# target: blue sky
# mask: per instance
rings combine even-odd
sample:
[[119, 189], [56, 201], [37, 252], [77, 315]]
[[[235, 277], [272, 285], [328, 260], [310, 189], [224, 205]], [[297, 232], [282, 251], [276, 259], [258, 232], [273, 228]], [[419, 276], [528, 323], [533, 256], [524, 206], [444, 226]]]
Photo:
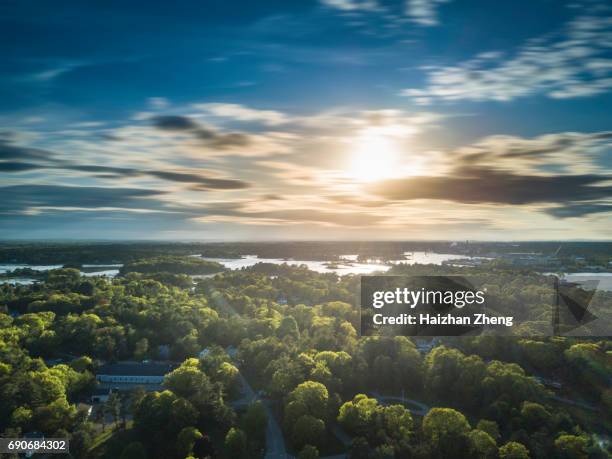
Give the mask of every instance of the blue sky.
[[612, 132], [612, 9], [606, 1], [541, 0], [497, 2], [470, 0], [332, 0], [241, 2], [227, 0], [163, 2], [1, 2], [0, 9], [0, 179], [5, 202], [0, 208], [0, 238], [179, 239], [227, 240], [242, 239], [608, 239], [612, 212]]

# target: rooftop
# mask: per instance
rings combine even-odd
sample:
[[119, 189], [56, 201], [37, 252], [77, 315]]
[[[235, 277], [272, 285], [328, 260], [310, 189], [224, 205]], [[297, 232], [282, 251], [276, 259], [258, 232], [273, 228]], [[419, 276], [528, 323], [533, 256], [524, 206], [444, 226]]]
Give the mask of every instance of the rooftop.
[[100, 367], [96, 373], [98, 375], [114, 375], [137, 376], [162, 376], [170, 372], [176, 368], [176, 364], [164, 363], [159, 363], [151, 362], [147, 363], [135, 362], [117, 362], [119, 363], [107, 364]]

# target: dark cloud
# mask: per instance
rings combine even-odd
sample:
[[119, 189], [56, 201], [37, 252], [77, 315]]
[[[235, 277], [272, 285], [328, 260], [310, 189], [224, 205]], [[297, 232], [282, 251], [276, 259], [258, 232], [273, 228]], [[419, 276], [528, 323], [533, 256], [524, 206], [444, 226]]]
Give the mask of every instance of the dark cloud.
[[64, 169], [87, 172], [104, 174], [110, 176], [133, 176], [140, 175], [140, 171], [136, 169], [107, 166], [89, 165], [68, 165], [63, 167]]
[[612, 204], [605, 204], [593, 203], [589, 204], [583, 203], [585, 204], [578, 204], [568, 205], [546, 209], [546, 213], [557, 218], [574, 218], [601, 213], [612, 213]]
[[603, 199], [612, 197], [612, 186], [602, 184], [610, 180], [609, 176], [591, 174], [543, 176], [535, 175], [518, 175], [508, 172], [484, 168], [465, 168], [445, 176], [426, 176], [392, 180], [388, 180], [370, 187], [370, 192], [390, 200], [414, 200], [423, 199], [451, 201], [470, 204], [496, 204], [519, 205], [546, 203], [570, 203]]
[[202, 125], [190, 118], [185, 116], [171, 115], [157, 116], [153, 118], [153, 124], [156, 128], [167, 131], [186, 132], [190, 133], [196, 138], [202, 141], [207, 145], [214, 148], [222, 149], [234, 147], [248, 146], [251, 142], [250, 135], [239, 132], [222, 133]]
[[14, 161], [0, 161], [0, 172], [9, 172], [7, 173], [16, 172], [21, 172], [31, 170], [39, 169], [40, 167], [39, 165], [31, 163], [26, 163]]
[[[0, 141], [0, 173], [14, 173], [37, 169], [49, 169], [77, 171], [91, 173], [100, 178], [131, 177], [146, 175], [169, 181], [194, 184], [196, 190], [234, 190], [250, 188], [251, 184], [242, 180], [210, 177], [204, 174], [200, 174], [174, 171], [141, 170], [134, 168], [106, 166], [102, 165], [76, 164], [56, 159], [54, 153], [49, 151], [24, 147]], [[239, 144], [242, 140], [238, 137], [230, 139], [234, 134], [224, 134], [213, 139], [212, 145], [231, 144]], [[162, 125], [178, 126], [182, 123], [176, 119], [185, 117], [168, 116], [163, 118]], [[21, 162], [25, 159], [31, 161], [44, 160], [42, 164], [38, 164], [30, 162]]]
[[262, 199], [270, 201], [279, 201], [284, 199], [281, 195], [275, 194], [266, 194], [262, 196]]
[[146, 171], [147, 174], [163, 179], [171, 181], [190, 183], [197, 184], [196, 189], [207, 189], [229, 190], [249, 188], [252, 185], [247, 182], [235, 179], [225, 179], [213, 178], [195, 174], [167, 171]]
[[124, 168], [107, 166], [87, 165], [73, 165], [65, 167], [67, 169], [94, 173], [112, 178], [117, 176], [126, 177], [130, 177], [142, 175], [146, 175], [164, 180], [182, 183], [188, 183], [196, 185], [193, 189], [204, 190], [232, 190], [249, 188], [251, 184], [242, 180], [232, 179], [225, 179], [210, 177], [206, 175], [173, 171], [140, 170], [132, 168]]
[[73, 186], [38, 185], [18, 185], [0, 188], [0, 193], [5, 196], [11, 197], [0, 202], [0, 214], [19, 214], [33, 208], [54, 208], [58, 207], [91, 209], [108, 208], [144, 209], [151, 210], [163, 210], [161, 202], [153, 198], [165, 194], [157, 190], [130, 188], [81, 187]]
[[493, 167], [500, 168], [504, 165], [506, 169], [515, 171], [526, 164], [543, 169], [552, 164], [559, 164], [560, 160], [567, 168], [572, 166], [573, 162], [600, 156], [602, 147], [609, 146], [609, 141], [612, 137], [612, 132], [607, 131], [592, 133], [586, 133], [564, 132], [545, 135], [531, 139], [508, 136], [494, 136], [486, 138], [481, 142], [458, 150], [453, 157], [454, 164], [462, 164], [468, 167]]
[[6, 141], [0, 140], [0, 160], [26, 160], [30, 161], [35, 160], [42, 160], [47, 161], [53, 159], [53, 153], [46, 150], [34, 148], [19, 146]]
[[154, 126], [158, 128], [163, 130], [178, 131], [189, 131], [197, 129], [199, 126], [191, 118], [183, 116], [175, 116], [167, 115], [165, 116], [157, 116], [153, 118]]
[[122, 140], [121, 139], [121, 137], [114, 134], [108, 133], [99, 133], [98, 136], [103, 140], [111, 142], [118, 141]]
[[222, 134], [216, 133], [214, 138], [210, 142], [210, 146], [221, 149], [235, 147], [248, 146], [251, 142], [250, 138], [247, 134], [237, 132]]
[[592, 138], [597, 139], [604, 139], [602, 140], [612, 139], [612, 131], [604, 131], [606, 132], [601, 132], [592, 134]]

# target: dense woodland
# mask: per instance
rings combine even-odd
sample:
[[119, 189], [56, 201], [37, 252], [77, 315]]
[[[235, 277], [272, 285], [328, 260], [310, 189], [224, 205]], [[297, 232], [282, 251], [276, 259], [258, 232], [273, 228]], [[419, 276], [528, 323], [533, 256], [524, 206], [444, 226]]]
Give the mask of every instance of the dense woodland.
[[420, 251], [478, 256], [486, 255], [520, 253], [550, 256], [555, 254], [565, 263], [573, 262], [577, 256], [586, 264], [600, 265], [609, 268], [609, 261], [612, 257], [612, 242], [542, 241], [506, 242], [464, 241], [453, 242], [443, 241], [357, 241], [311, 242], [299, 241], [202, 243], [198, 242], [150, 242], [135, 241], [131, 242], [68, 243], [62, 242], [19, 243], [15, 242], [0, 242], [0, 263], [61, 264], [123, 263], [159, 256], [182, 256], [198, 254], [208, 257], [229, 258], [238, 258], [245, 255], [256, 255], [262, 258], [291, 258], [299, 260], [336, 260], [344, 254], [356, 254], [361, 259], [373, 258], [395, 260], [402, 259], [405, 252]]
[[[266, 451], [266, 427], [270, 416], [279, 423], [289, 453], [303, 459], [345, 453], [351, 458], [606, 458], [611, 454], [605, 443], [612, 430], [612, 341], [606, 339], [551, 338], [482, 336], [444, 339], [428, 352], [419, 352], [412, 338], [359, 337], [359, 277], [315, 273], [303, 267], [261, 264], [239, 271], [227, 271], [202, 279], [192, 279], [191, 274], [214, 273], [220, 267], [192, 257], [156, 257], [127, 263], [118, 278], [82, 277], [77, 269], [51, 270], [35, 285], [0, 284], [0, 429], [5, 436], [17, 437], [36, 430], [53, 437], [70, 437], [72, 458], [258, 458]], [[167, 357], [181, 365], [165, 377], [164, 391], [114, 394], [96, 415], [88, 417], [78, 406], [95, 387], [94, 372], [103, 362], [161, 359], [163, 348], [170, 349]], [[479, 276], [488, 287], [493, 303], [510, 305], [529, 331], [550, 320], [549, 296], [540, 275], [493, 265], [459, 271]], [[450, 274], [454, 268], [427, 266], [395, 267], [392, 274]], [[597, 296], [599, 311], [611, 310], [612, 295]], [[243, 404], [245, 380], [257, 395]], [[428, 407], [420, 413], [410, 399]], [[203, 358], [196, 357], [203, 348], [209, 350]], [[546, 381], [558, 382], [553, 389]], [[108, 425], [105, 413], [114, 420]]]

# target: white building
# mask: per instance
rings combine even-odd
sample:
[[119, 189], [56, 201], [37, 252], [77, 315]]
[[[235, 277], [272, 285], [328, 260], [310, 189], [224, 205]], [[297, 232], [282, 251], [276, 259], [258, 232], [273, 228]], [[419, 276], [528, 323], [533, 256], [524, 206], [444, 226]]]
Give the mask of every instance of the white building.
[[165, 375], [173, 370], [177, 366], [172, 364], [149, 362], [145, 363], [135, 362], [121, 362], [117, 363], [104, 365], [98, 369], [95, 379], [101, 383], [106, 383], [126, 385], [155, 384], [162, 384]]

